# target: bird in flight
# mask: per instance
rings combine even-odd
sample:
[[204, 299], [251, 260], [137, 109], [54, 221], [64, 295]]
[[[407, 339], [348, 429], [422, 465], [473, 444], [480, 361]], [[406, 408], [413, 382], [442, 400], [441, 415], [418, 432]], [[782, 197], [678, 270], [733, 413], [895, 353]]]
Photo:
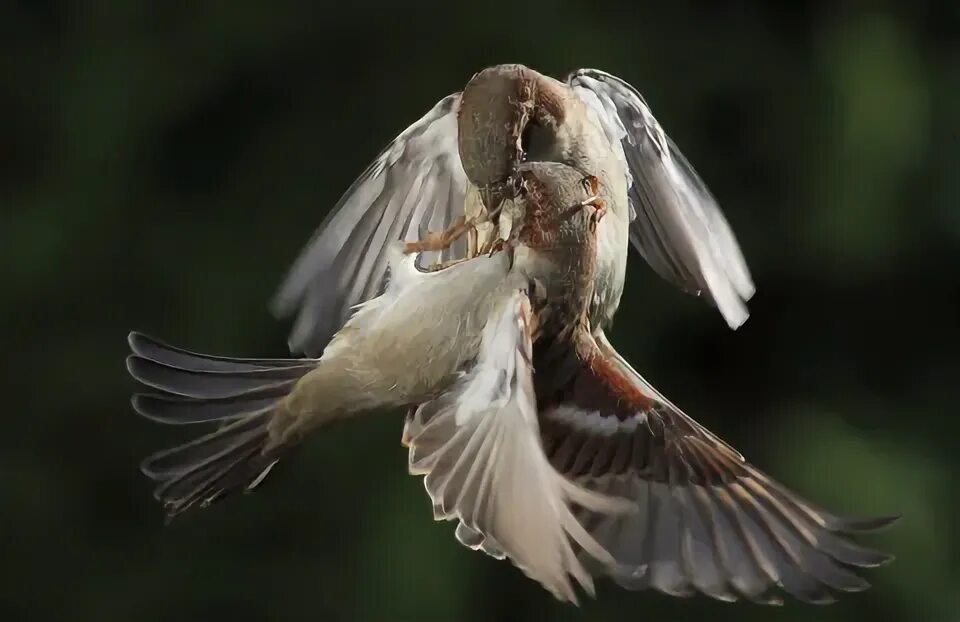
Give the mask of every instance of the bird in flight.
[[244, 359], [195, 354], [131, 332], [128, 371], [153, 392], [134, 395], [133, 408], [150, 419], [171, 424], [218, 424], [211, 433], [149, 457], [141, 465], [170, 517], [259, 485], [281, 457], [326, 423], [389, 407], [408, 408], [402, 439], [408, 448], [410, 472], [423, 477], [437, 519], [457, 521], [456, 536], [464, 545], [511, 561], [562, 600], [577, 602], [576, 585], [592, 595], [594, 577], [606, 576], [627, 589], [654, 589], [680, 597], [700, 592], [718, 599], [779, 603], [783, 592], [810, 603], [832, 602], [834, 591], [860, 591], [870, 585], [852, 569], [881, 565], [891, 557], [863, 547], [848, 536], [888, 525], [896, 518], [847, 519], [817, 507], [752, 466], [738, 452], [668, 401], [619, 355], [604, 335], [619, 305], [631, 243], [658, 274], [714, 304], [733, 329], [745, 321], [754, 286], [733, 233], [705, 184], [659, 125], [643, 98], [625, 81], [598, 70], [581, 69], [558, 81], [521, 65], [499, 65], [476, 73], [461, 92], [447, 96], [388, 145], [344, 194], [297, 260], [273, 303], [278, 315], [297, 315], [288, 345], [301, 359]]

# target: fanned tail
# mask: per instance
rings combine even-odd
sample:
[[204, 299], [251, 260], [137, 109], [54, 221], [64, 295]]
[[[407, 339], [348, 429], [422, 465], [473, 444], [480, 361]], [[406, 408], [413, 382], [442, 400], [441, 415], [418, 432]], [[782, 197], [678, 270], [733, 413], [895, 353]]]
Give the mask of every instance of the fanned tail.
[[316, 361], [311, 359], [246, 359], [219, 357], [194, 353], [164, 344], [133, 331], [127, 339], [132, 353], [127, 359], [128, 372], [137, 380], [158, 392], [133, 395], [132, 406], [139, 414], [155, 421], [174, 425], [208, 423], [218, 423], [219, 427], [212, 432], [181, 445], [150, 455], [141, 465], [142, 472], [158, 484], [154, 494], [171, 518], [195, 506], [205, 506], [233, 492], [251, 489], [260, 483], [278, 458], [279, 449], [271, 447], [269, 425], [281, 402], [303, 375], [316, 367]]

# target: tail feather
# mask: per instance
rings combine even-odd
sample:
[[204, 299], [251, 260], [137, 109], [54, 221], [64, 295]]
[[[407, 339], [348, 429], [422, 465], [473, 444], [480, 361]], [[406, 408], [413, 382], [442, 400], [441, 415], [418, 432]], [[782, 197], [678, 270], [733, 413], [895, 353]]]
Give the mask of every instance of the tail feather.
[[221, 370], [215, 371], [197, 371], [176, 367], [132, 355], [127, 358], [127, 371], [141, 383], [167, 393], [183, 397], [203, 399], [217, 399], [242, 396], [278, 389], [288, 389], [312, 366], [251, 370], [242, 368], [234, 371]]
[[135, 394], [132, 399], [132, 406], [137, 413], [144, 417], [160, 423], [176, 425], [230, 421], [271, 411], [279, 398], [285, 394], [284, 387], [263, 392], [263, 397], [252, 397], [248, 395], [218, 399], [203, 400], [177, 397], [155, 394]]
[[134, 410], [146, 418], [168, 424], [220, 423], [220, 428], [189, 442], [151, 455], [140, 464], [142, 472], [158, 484], [153, 495], [163, 503], [169, 518], [197, 506], [205, 506], [230, 493], [257, 486], [276, 461], [281, 450], [270, 445], [270, 424], [281, 402], [300, 378], [316, 366], [315, 360], [255, 359], [235, 359], [198, 354], [167, 345], [138, 333], [131, 333], [128, 342], [133, 353], [127, 360], [127, 369], [136, 380], [160, 392], [134, 395], [132, 402]]
[[159, 483], [154, 492], [155, 498], [163, 503], [169, 516], [174, 516], [197, 504], [207, 505], [227, 493], [247, 487], [277, 459], [265, 454], [264, 449], [269, 436], [266, 416], [257, 416], [235, 422], [191, 442], [150, 456], [141, 465], [142, 472]]
[[198, 353], [175, 347], [138, 332], [131, 332], [128, 336], [128, 343], [132, 352], [140, 357], [171, 366], [196, 371], [238, 371], [245, 368], [252, 369], [291, 367], [298, 367], [308, 363], [312, 359], [246, 358], [225, 357]]
[[177, 446], [157, 452], [147, 457], [141, 464], [141, 470], [149, 477], [159, 480], [165, 480], [183, 473], [202, 468], [237, 448], [255, 440], [262, 440], [267, 433], [264, 425], [266, 417], [261, 415], [247, 418], [231, 423], [209, 433]]

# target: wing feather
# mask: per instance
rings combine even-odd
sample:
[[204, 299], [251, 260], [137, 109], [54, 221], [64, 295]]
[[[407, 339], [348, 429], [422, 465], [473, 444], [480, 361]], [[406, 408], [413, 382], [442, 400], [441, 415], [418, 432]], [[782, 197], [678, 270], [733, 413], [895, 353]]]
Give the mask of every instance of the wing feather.
[[297, 314], [289, 340], [290, 350], [318, 357], [330, 338], [351, 315], [355, 306], [378, 295], [384, 284], [388, 266], [386, 249], [397, 240], [411, 241], [419, 238], [423, 228], [442, 230], [449, 226], [463, 210], [467, 181], [460, 162], [457, 146], [457, 110], [460, 97], [458, 93], [447, 96], [394, 140], [349, 188], [330, 212], [292, 267], [273, 301], [274, 312], [281, 317]]
[[424, 481], [438, 520], [458, 520], [457, 538], [467, 546], [508, 558], [561, 600], [577, 601], [571, 578], [590, 594], [594, 582], [577, 553], [604, 567], [613, 560], [576, 519], [572, 506], [587, 507], [601, 514], [625, 511], [624, 501], [579, 487], [560, 475], [548, 461], [541, 447], [530, 358], [532, 313], [526, 294], [518, 292], [485, 324], [478, 359], [453, 388], [436, 399], [419, 407], [407, 424], [404, 436], [410, 447], [410, 473], [427, 474]]
[[[772, 605], [782, 601], [777, 589], [805, 602], [832, 603], [834, 591], [860, 591], [870, 585], [851, 569], [880, 565], [891, 557], [856, 545], [846, 534], [892, 523], [895, 518], [847, 519], [824, 511], [765, 475], [729, 446], [666, 400], [618, 355], [600, 331], [596, 337], [582, 330], [576, 346], [567, 355], [573, 363], [557, 359], [556, 349], [534, 347], [534, 363], [537, 369], [537, 400], [545, 451], [555, 469], [588, 490], [632, 499], [636, 512], [614, 516], [585, 509], [577, 514], [589, 533], [614, 557], [615, 565], [597, 569], [628, 589], [653, 588], [672, 595], [688, 595], [696, 590], [722, 600], [741, 598]], [[539, 353], [553, 361], [547, 366]]]
[[566, 82], [596, 114], [601, 126], [627, 166], [630, 178], [629, 196], [632, 213], [636, 215], [631, 224], [630, 237], [634, 246], [658, 274], [689, 292], [704, 295], [716, 305], [730, 326], [735, 329], [748, 318], [745, 302], [754, 294], [754, 286], [739, 246], [718, 204], [697, 173], [659, 124], [642, 96], [625, 81], [599, 70], [581, 69], [571, 73]]

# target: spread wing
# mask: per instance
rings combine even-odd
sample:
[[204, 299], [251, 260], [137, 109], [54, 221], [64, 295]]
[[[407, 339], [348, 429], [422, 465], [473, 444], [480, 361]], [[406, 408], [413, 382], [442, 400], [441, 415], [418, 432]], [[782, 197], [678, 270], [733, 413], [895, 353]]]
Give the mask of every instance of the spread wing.
[[577, 551], [604, 565], [613, 561], [574, 517], [571, 502], [600, 511], [623, 511], [625, 504], [587, 491], [565, 479], [552, 468], [541, 449], [531, 363], [531, 313], [529, 301], [523, 292], [518, 292], [485, 325], [477, 361], [447, 393], [419, 407], [407, 423], [403, 436], [410, 449], [410, 473], [425, 474], [425, 486], [433, 502], [435, 518], [457, 520], [456, 537], [464, 544], [497, 557], [507, 557], [561, 600], [577, 600], [569, 576], [592, 594], [592, 578], [578, 558]]
[[858, 591], [870, 586], [849, 568], [875, 566], [891, 559], [885, 555], [859, 546], [844, 536], [850, 533], [878, 528], [895, 520], [890, 518], [859, 520], [838, 517], [811, 504], [762, 473], [729, 446], [667, 401], [620, 357], [600, 333], [599, 343], [587, 334], [581, 341], [579, 356], [543, 361], [534, 350], [543, 445], [554, 467], [575, 482], [595, 492], [632, 499], [638, 511], [620, 515], [598, 514], [585, 509], [578, 515], [585, 528], [617, 560], [613, 570], [597, 569], [628, 589], [654, 588], [671, 595], [688, 595], [698, 591], [722, 600], [748, 599], [768, 603], [780, 603], [775, 587], [807, 602], [831, 602], [831, 590]]
[[[463, 211], [467, 181], [460, 162], [457, 146], [457, 124], [459, 93], [444, 98], [387, 146], [345, 193], [323, 222], [292, 267], [273, 302], [275, 312], [282, 317], [298, 314], [288, 342], [292, 351], [318, 357], [332, 335], [339, 329], [350, 315], [354, 306], [379, 294], [386, 280], [388, 247], [397, 240], [413, 241], [420, 238], [422, 230], [440, 231], [448, 227]], [[459, 242], [442, 256], [429, 259], [443, 259], [464, 254]]]
[[636, 216], [632, 221], [630, 235], [632, 243], [657, 273], [689, 292], [702, 293], [714, 302], [730, 326], [735, 329], [748, 318], [745, 302], [754, 294], [754, 286], [739, 246], [718, 204], [694, 169], [663, 130], [640, 94], [623, 80], [599, 70], [579, 69], [568, 77], [568, 84], [597, 115], [600, 123], [612, 144], [622, 146], [624, 161], [632, 179], [629, 192], [632, 209]]

